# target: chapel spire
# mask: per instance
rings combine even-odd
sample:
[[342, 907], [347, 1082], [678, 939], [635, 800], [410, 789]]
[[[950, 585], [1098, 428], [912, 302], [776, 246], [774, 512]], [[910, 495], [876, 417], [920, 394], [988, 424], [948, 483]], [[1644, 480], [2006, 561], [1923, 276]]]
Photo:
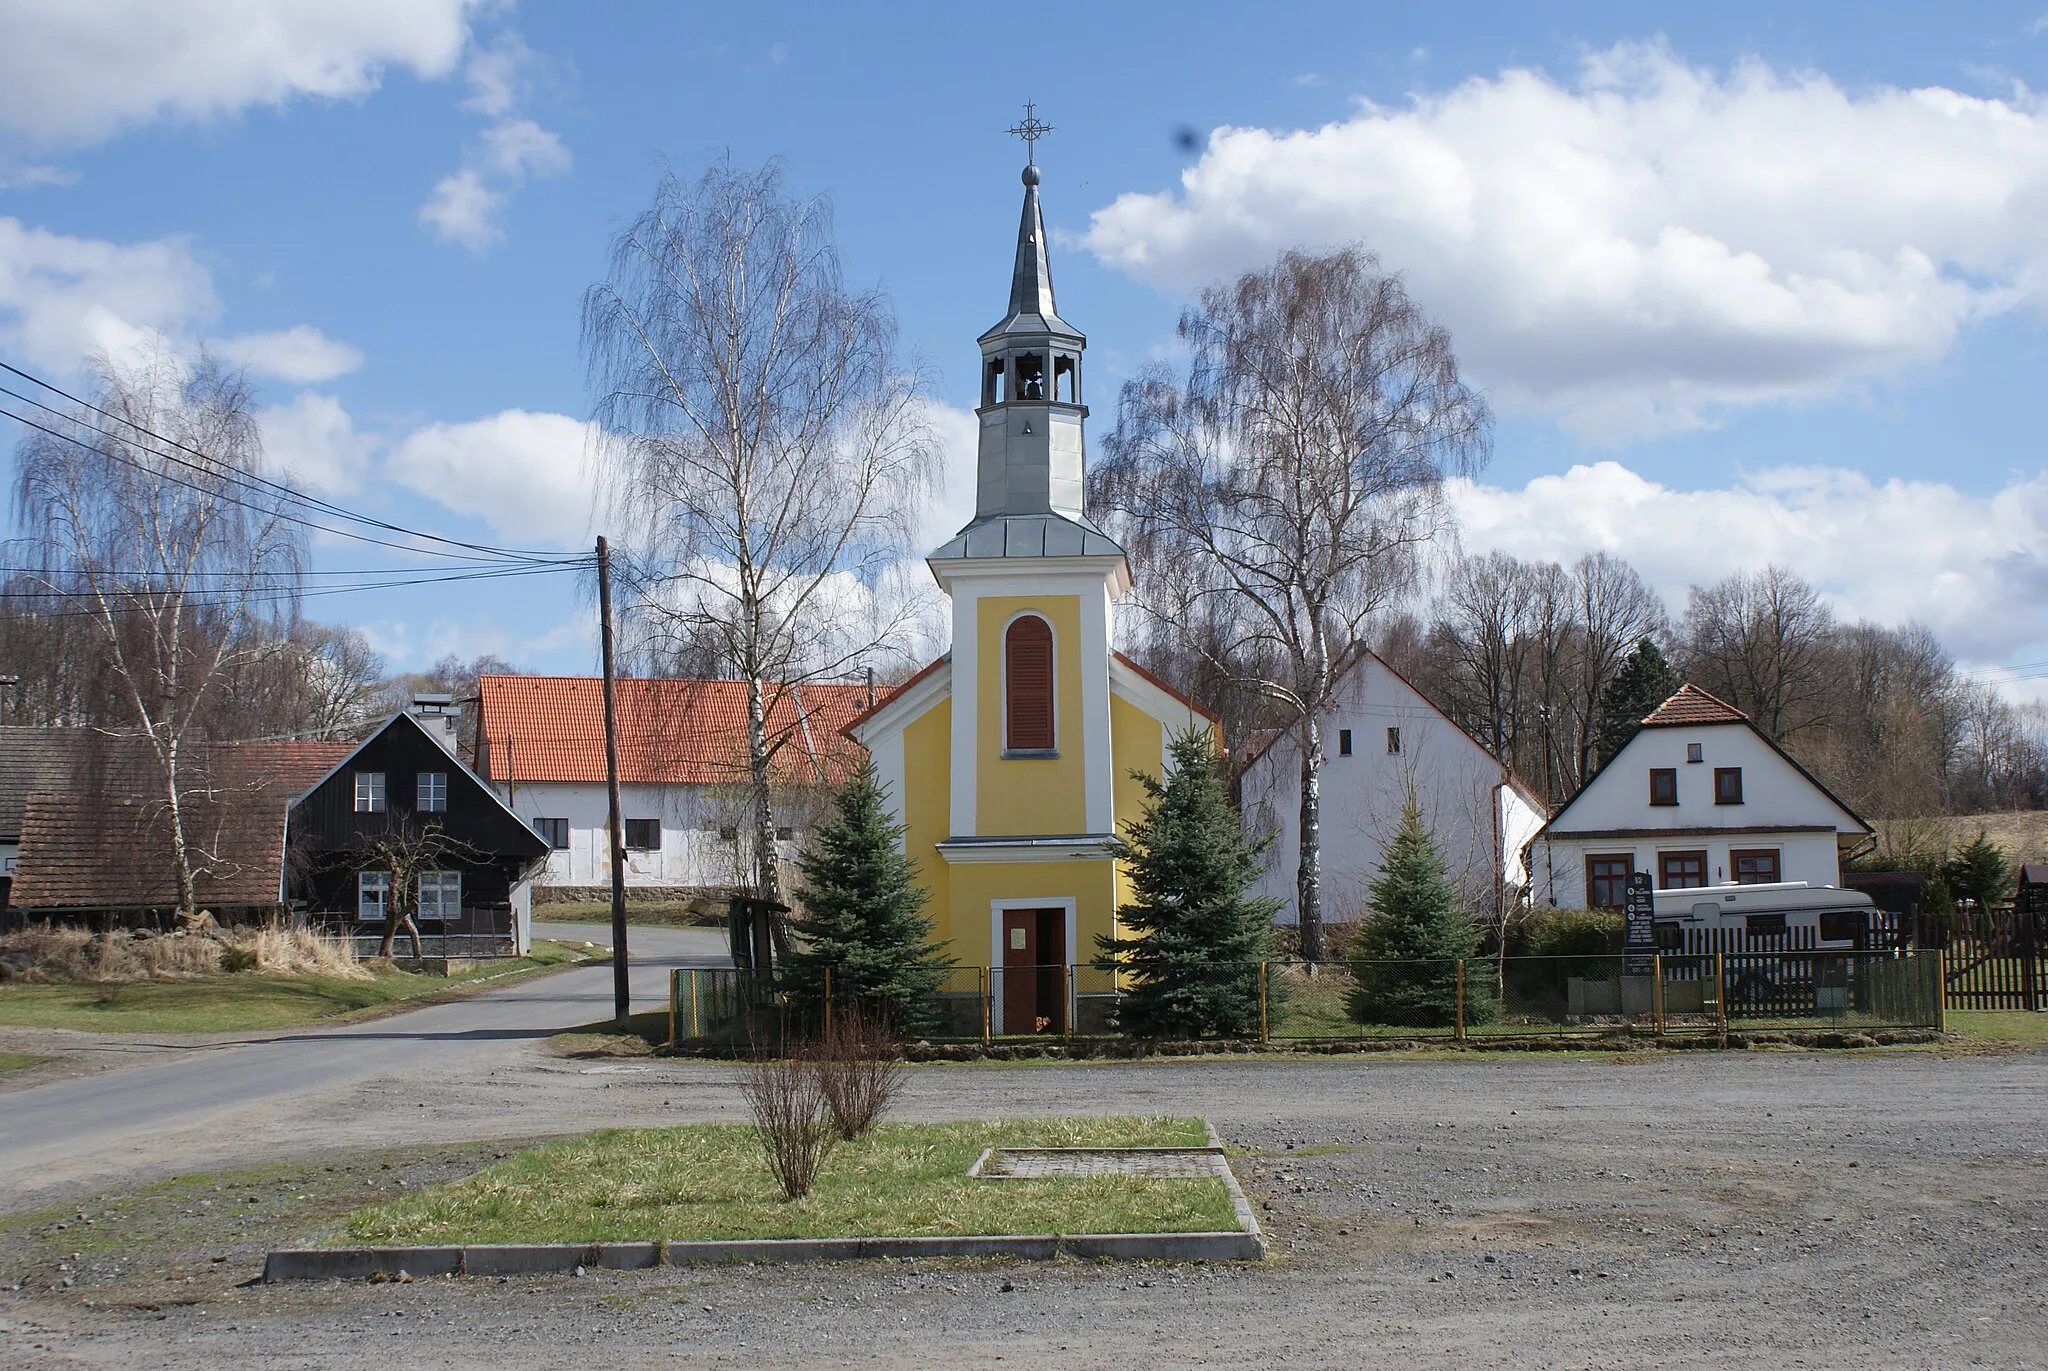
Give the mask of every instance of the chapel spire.
[[1035, 140], [1050, 131], [1028, 104], [1025, 120], [1009, 131], [1027, 141], [1027, 164], [1021, 175], [1024, 189], [1007, 316], [980, 336], [981, 371], [975, 517], [928, 559], [944, 585], [950, 563], [998, 558], [1112, 558], [1117, 594], [1130, 582], [1124, 551], [1086, 518], [1084, 506], [1086, 405], [1083, 400], [1082, 363], [1087, 339], [1056, 313], [1035, 156]]

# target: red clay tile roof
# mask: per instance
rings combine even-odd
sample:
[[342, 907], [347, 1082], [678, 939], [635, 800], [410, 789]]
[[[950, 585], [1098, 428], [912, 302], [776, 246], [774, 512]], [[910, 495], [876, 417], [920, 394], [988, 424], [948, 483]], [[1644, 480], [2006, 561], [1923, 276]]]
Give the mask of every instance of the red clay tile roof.
[[[746, 685], [736, 680], [632, 678], [616, 682], [620, 775], [623, 783], [718, 784], [746, 777]], [[479, 678], [482, 775], [494, 782], [602, 782], [606, 779], [601, 678], [594, 677], [486, 675]], [[770, 687], [768, 729], [771, 745], [781, 740], [770, 767], [776, 783], [841, 782], [858, 766], [863, 751], [841, 732], [870, 702], [866, 686], [828, 683]]]
[[[22, 817], [20, 858], [10, 899], [28, 909], [171, 908], [178, 902], [166, 805], [142, 780], [140, 758], [133, 763], [119, 783], [102, 779], [67, 788], [36, 790], [27, 795]], [[207, 908], [277, 904], [280, 900], [287, 814], [290, 802], [320, 780], [353, 749], [348, 743], [253, 742], [215, 745], [188, 754], [198, 765], [186, 771], [185, 828], [199, 902]]]
[[1749, 722], [1748, 717], [1739, 710], [1691, 683], [1687, 683], [1640, 722], [1645, 727], [1659, 727]]

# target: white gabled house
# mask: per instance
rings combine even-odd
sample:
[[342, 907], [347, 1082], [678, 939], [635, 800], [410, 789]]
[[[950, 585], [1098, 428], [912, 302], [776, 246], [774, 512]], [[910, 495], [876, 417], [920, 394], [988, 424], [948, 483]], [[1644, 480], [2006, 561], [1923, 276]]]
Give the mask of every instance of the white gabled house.
[[1533, 902], [1555, 907], [1621, 907], [1629, 874], [1648, 871], [1658, 890], [1791, 881], [1830, 886], [1841, 884], [1841, 858], [1873, 836], [1871, 826], [1734, 707], [1688, 683], [1651, 713], [1628, 743], [1566, 803], [1528, 844]]
[[[1377, 655], [1369, 654], [1346, 674], [1321, 720], [1326, 759], [1321, 777], [1322, 905], [1328, 922], [1361, 918], [1385, 850], [1412, 795], [1450, 874], [1476, 910], [1518, 898], [1527, 881], [1522, 851], [1548, 815], [1542, 800], [1507, 768]], [[1253, 893], [1282, 901], [1279, 922], [1296, 922], [1296, 875], [1299, 857], [1301, 744], [1295, 732], [1285, 731], [1256, 746], [1242, 773], [1239, 798], [1248, 831], [1274, 835], [1266, 872]]]
[[[626, 885], [638, 894], [662, 898], [718, 897], [751, 879], [745, 834], [750, 831], [745, 686], [733, 680], [625, 678], [615, 684]], [[593, 677], [486, 675], [479, 679], [478, 770], [550, 848], [536, 898], [605, 898], [611, 870], [601, 679]], [[826, 787], [840, 784], [860, 765], [860, 750], [841, 734], [845, 725], [874, 700], [871, 690], [858, 684], [770, 684], [766, 728], [778, 745], [771, 763], [782, 857], [791, 859]]]

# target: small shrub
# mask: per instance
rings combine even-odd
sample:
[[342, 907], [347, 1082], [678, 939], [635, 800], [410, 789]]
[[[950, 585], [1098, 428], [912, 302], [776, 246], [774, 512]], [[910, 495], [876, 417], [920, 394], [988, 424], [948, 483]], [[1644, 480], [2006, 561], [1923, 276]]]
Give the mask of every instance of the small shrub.
[[810, 1193], [825, 1161], [840, 1139], [823, 1086], [822, 1074], [809, 1053], [777, 1057], [759, 1049], [742, 1070], [740, 1090], [750, 1109], [756, 1140], [787, 1201], [798, 1201]]
[[849, 1142], [864, 1136], [888, 1111], [902, 1090], [905, 1072], [886, 1012], [874, 1010], [855, 1002], [835, 1007], [832, 1024], [813, 1059], [828, 1110], [840, 1138]]
[[1511, 955], [1533, 957], [1595, 957], [1620, 955], [1623, 949], [1624, 919], [1620, 911], [1600, 909], [1562, 909], [1540, 908], [1531, 911], [1518, 925]]

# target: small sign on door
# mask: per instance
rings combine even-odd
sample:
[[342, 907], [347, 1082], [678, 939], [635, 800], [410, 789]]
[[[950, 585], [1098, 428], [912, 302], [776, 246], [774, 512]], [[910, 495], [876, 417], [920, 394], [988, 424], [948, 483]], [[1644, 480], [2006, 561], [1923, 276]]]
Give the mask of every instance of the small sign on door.
[[1014, 927], [1009, 930], [1009, 945], [1011, 949], [1021, 951], [1027, 948], [1027, 930], [1023, 927]]

